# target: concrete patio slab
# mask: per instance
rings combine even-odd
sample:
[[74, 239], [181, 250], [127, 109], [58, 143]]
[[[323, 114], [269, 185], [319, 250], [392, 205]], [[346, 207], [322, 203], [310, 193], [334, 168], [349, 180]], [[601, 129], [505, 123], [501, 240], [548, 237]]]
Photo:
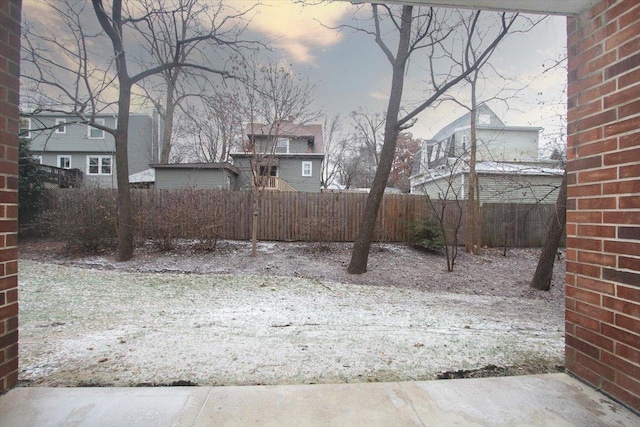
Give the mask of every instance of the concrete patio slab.
[[0, 425], [13, 427], [42, 426], [223, 426], [438, 426], [446, 425], [469, 426], [640, 426], [640, 419], [636, 414], [566, 374], [420, 382], [228, 387], [112, 388], [17, 388], [0, 397]]

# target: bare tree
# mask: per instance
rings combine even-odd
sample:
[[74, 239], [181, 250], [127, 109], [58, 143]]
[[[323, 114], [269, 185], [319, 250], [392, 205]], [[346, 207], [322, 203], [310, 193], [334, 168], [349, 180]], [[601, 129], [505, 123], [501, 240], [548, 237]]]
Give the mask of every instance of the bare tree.
[[327, 189], [339, 175], [344, 161], [346, 153], [349, 147], [348, 142], [342, 131], [342, 120], [339, 114], [329, 117], [325, 117], [323, 126], [324, 138], [325, 159], [322, 164], [321, 173], [321, 187]]
[[292, 119], [296, 118], [298, 122], [305, 123], [318, 117], [318, 113], [312, 109], [314, 86], [304, 79], [297, 77], [286, 68], [272, 64], [261, 65], [254, 59], [253, 66], [248, 69], [241, 90], [245, 117], [248, 121], [246, 132], [248, 138], [243, 145], [243, 151], [249, 162], [253, 208], [252, 217], [251, 256], [255, 257], [257, 253], [258, 227], [260, 201], [265, 190], [275, 178], [271, 176], [275, 166], [275, 154], [285, 125], [292, 124]]
[[[60, 112], [113, 135], [116, 149], [118, 254], [118, 260], [123, 261], [132, 258], [134, 249], [133, 222], [128, 168], [128, 125], [134, 86], [148, 77], [179, 67], [188, 67], [224, 77], [230, 77], [229, 72], [222, 67], [218, 68], [199, 61], [184, 60], [183, 52], [189, 52], [192, 45], [212, 36], [208, 35], [182, 37], [178, 28], [174, 29], [177, 38], [171, 40], [174, 54], [168, 62], [157, 63], [141, 69], [128, 59], [127, 51], [136, 51], [136, 28], [154, 26], [158, 16], [180, 13], [180, 7], [172, 8], [166, 4], [155, 3], [152, 9], [124, 10], [122, 0], [113, 0], [107, 10], [102, 0], [91, 0], [93, 15], [83, 1], [45, 2], [51, 9], [53, 18], [60, 20], [67, 30], [62, 38], [27, 25], [23, 55], [27, 66], [23, 67], [27, 90], [32, 91], [27, 97], [28, 101], [38, 103], [35, 114], [42, 111]], [[96, 115], [102, 111], [108, 111], [113, 107], [116, 112], [116, 127], [109, 127], [96, 121]], [[107, 55], [106, 44], [111, 46], [112, 56]], [[115, 86], [118, 95], [111, 96]], [[96, 32], [93, 28], [101, 28], [103, 32]], [[55, 55], [64, 55], [64, 61]]]
[[410, 178], [416, 153], [419, 151], [421, 144], [419, 140], [413, 138], [412, 134], [408, 132], [403, 132], [398, 135], [398, 140], [396, 144], [396, 153], [389, 176], [389, 184], [405, 193], [410, 193]]
[[356, 145], [363, 147], [362, 152], [366, 157], [365, 161], [371, 163], [371, 170], [374, 171], [378, 167], [381, 149], [384, 138], [383, 130], [385, 125], [384, 118], [384, 114], [378, 113], [371, 113], [361, 108], [356, 111], [351, 112], [350, 116], [351, 120], [351, 125], [353, 129], [353, 137]]
[[[471, 37], [455, 50], [462, 59], [450, 65], [445, 76], [438, 75], [434, 68], [430, 68], [430, 94], [423, 100], [406, 109], [400, 118], [405, 75], [408, 62], [412, 55], [421, 50], [426, 50], [428, 56], [432, 58], [440, 57], [443, 51], [449, 52], [448, 45], [450, 35], [455, 34], [456, 26], [451, 26], [452, 16], [433, 8], [422, 9], [407, 5], [401, 7], [399, 15], [391, 6], [372, 4], [373, 30], [356, 29], [371, 35], [387, 58], [392, 68], [391, 88], [385, 121], [384, 141], [376, 174], [366, 204], [363, 224], [353, 248], [350, 264], [347, 271], [352, 274], [364, 273], [367, 268], [368, 257], [378, 212], [394, 158], [398, 134], [413, 125], [418, 115], [435, 102], [451, 88], [461, 82], [476, 69], [482, 66], [504, 37], [508, 34], [518, 15], [514, 14], [501, 13], [498, 24], [493, 27], [492, 37], [486, 36], [474, 60], [467, 53], [470, 47], [468, 41], [474, 37], [481, 11], [469, 12], [473, 15]], [[393, 29], [393, 36], [398, 38], [398, 46], [394, 54], [383, 38], [390, 33], [383, 28], [384, 23]]]
[[567, 184], [567, 176], [565, 172], [553, 215], [552, 214], [551, 225], [547, 233], [543, 249], [540, 257], [532, 280], [530, 286], [535, 289], [548, 291], [550, 288], [554, 263], [557, 254], [559, 243], [562, 237], [566, 222]]

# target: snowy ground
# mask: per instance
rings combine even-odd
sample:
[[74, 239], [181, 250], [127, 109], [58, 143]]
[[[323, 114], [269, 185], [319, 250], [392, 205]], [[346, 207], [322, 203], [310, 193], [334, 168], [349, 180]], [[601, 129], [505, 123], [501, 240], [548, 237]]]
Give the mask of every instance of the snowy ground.
[[537, 372], [563, 362], [562, 262], [556, 265], [553, 290], [547, 293], [527, 289], [527, 280], [534, 271], [537, 250], [511, 250], [506, 258], [495, 252], [478, 257], [460, 254], [458, 272], [445, 273], [443, 258], [421, 253], [400, 245], [385, 245], [372, 252], [369, 273], [354, 277], [343, 272], [349, 245], [333, 245], [329, 251], [293, 243], [264, 244], [257, 259], [247, 257], [245, 243], [225, 242], [217, 253], [193, 254], [186, 250], [167, 254], [144, 250], [128, 263], [115, 263], [110, 254], [101, 257], [65, 258], [38, 244], [22, 245], [20, 257], [20, 383], [47, 386], [166, 384], [191, 382], [199, 385], [286, 384], [431, 379], [441, 372], [497, 366], [516, 366], [510, 372]]

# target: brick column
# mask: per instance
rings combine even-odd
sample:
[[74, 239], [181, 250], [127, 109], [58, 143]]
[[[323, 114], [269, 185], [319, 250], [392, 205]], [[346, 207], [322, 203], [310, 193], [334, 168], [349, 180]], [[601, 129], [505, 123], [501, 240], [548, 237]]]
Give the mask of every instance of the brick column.
[[4, 392], [16, 385], [18, 377], [18, 297], [17, 274], [17, 240], [18, 136], [19, 71], [21, 0], [2, 0], [0, 4], [0, 173], [0, 393]]
[[566, 364], [568, 371], [636, 410], [640, 410], [640, 35], [640, 3], [636, 0], [604, 0], [576, 18], [568, 18], [568, 160], [567, 266], [566, 289]]

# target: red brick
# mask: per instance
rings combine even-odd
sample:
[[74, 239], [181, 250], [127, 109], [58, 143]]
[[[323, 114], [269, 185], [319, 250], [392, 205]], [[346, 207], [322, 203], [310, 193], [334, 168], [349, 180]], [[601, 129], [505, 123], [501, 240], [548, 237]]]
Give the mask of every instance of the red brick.
[[617, 385], [605, 380], [604, 379], [602, 386], [602, 390], [606, 393], [618, 400], [623, 402], [627, 405], [633, 408], [640, 408], [640, 397], [629, 392], [631, 391], [622, 388]]
[[582, 79], [577, 80], [568, 84], [568, 96], [570, 97], [588, 89], [594, 88], [599, 85], [603, 82], [603, 77], [602, 73], [595, 73]]
[[[566, 310], [565, 315], [567, 321], [598, 333], [600, 330], [600, 323], [596, 320], [589, 317], [576, 313], [578, 312]], [[576, 347], [573, 344], [572, 347]]]
[[578, 172], [578, 183], [586, 183], [607, 181], [614, 180], [618, 178], [618, 169], [615, 167], [608, 168], [604, 168]]
[[635, 240], [640, 240], [640, 225], [636, 226], [622, 227], [618, 227], [618, 238], [620, 239]]
[[626, 329], [635, 333], [640, 331], [640, 321], [638, 318], [634, 318], [619, 314], [615, 314], [615, 325], [621, 328]]
[[618, 208], [621, 209], [640, 209], [640, 197], [636, 196], [627, 196], [625, 197], [620, 197], [619, 199], [619, 203]]
[[11, 277], [0, 277], [0, 291], [3, 291], [14, 288], [17, 288], [18, 284], [17, 278], [18, 277], [15, 276]]
[[[619, 19], [620, 27], [624, 28], [627, 26], [640, 21], [640, 5], [634, 0], [627, 0], [622, 2], [618, 7], [617, 5], [618, 10], [629, 11], [623, 15]], [[612, 8], [611, 11], [613, 12], [616, 8]]]
[[567, 171], [572, 172], [580, 171], [587, 169], [600, 168], [602, 165], [602, 156], [598, 155], [598, 156], [587, 157], [583, 157], [574, 160], [570, 162], [567, 166]]
[[616, 257], [613, 255], [603, 254], [599, 252], [590, 252], [578, 251], [578, 261], [589, 264], [594, 264], [600, 266], [605, 266], [614, 267], [616, 264]]
[[598, 99], [617, 90], [617, 86], [615, 81], [609, 81], [602, 84], [586, 90], [569, 99], [574, 99], [575, 106], [579, 106], [592, 101], [595, 99]]
[[629, 361], [637, 362], [640, 358], [640, 350], [632, 348], [621, 343], [616, 343], [615, 348], [615, 355], [620, 357]]
[[[604, 141], [600, 141], [600, 136], [591, 140], [589, 140], [588, 143], [581, 143], [577, 148], [577, 153], [579, 157], [593, 156], [594, 155], [617, 151], [618, 147], [618, 142], [617, 138], [611, 138]], [[602, 129], [597, 129], [597, 131], [602, 132]]]
[[629, 72], [617, 78], [617, 88], [620, 89], [624, 88], [630, 85], [635, 84], [640, 80], [640, 69]]
[[624, 372], [628, 375], [640, 378], [640, 366], [634, 365], [619, 357], [615, 355], [605, 351], [603, 351], [601, 355], [601, 361], [606, 364], [620, 371]]
[[623, 372], [617, 371], [616, 374], [616, 382], [620, 387], [629, 392], [635, 392], [636, 397], [640, 396], [640, 380], [631, 378], [630, 376], [624, 374]]
[[594, 59], [599, 57], [604, 53], [602, 44], [595, 44], [590, 47], [584, 49], [585, 45], [581, 46], [583, 49], [578, 49], [578, 53], [573, 55], [568, 55], [568, 68], [571, 70], [576, 70]]
[[614, 314], [610, 311], [597, 307], [593, 305], [580, 302], [576, 301], [576, 313], [578, 313], [597, 320], [601, 322], [612, 324], [614, 323]]
[[620, 212], [603, 212], [603, 223], [614, 224], [629, 224], [631, 225], [640, 224], [640, 212], [630, 211]]
[[640, 126], [640, 116], [629, 119], [620, 121], [613, 124], [607, 125], [604, 128], [604, 133], [606, 137], [612, 136], [631, 131], [638, 129]]
[[[601, 326], [601, 333], [606, 336], [613, 339], [614, 341], [618, 341], [630, 346], [634, 348], [640, 348], [640, 335], [627, 331], [618, 328], [604, 323]], [[636, 368], [640, 374], [640, 366]]]
[[576, 282], [577, 287], [604, 294], [614, 295], [615, 291], [615, 287], [612, 283], [599, 280], [595, 279], [591, 277], [584, 277], [580, 276], [576, 278]]
[[566, 266], [567, 272], [574, 273], [585, 276], [596, 278], [601, 278], [601, 267], [596, 265], [591, 265], [574, 262], [567, 261]]
[[638, 133], [634, 133], [622, 136], [619, 137], [619, 149], [623, 150], [623, 149], [635, 147], [640, 146], [640, 132], [636, 132]]
[[615, 371], [611, 368], [604, 365], [596, 360], [581, 353], [576, 353], [576, 363], [578, 363], [584, 367], [592, 371], [602, 377], [614, 381], [615, 379]]
[[622, 59], [640, 50], [640, 36], [634, 39], [627, 42], [623, 45], [618, 48], [617, 55], [620, 59]]
[[[571, 298], [565, 297], [565, 309], [571, 311], [575, 311], [575, 300]], [[566, 327], [566, 333], [569, 333]]]
[[584, 198], [578, 199], [578, 210], [609, 210], [617, 208], [617, 202], [615, 197], [599, 197], [597, 198]]
[[577, 224], [577, 235], [585, 237], [605, 237], [614, 238], [616, 235], [616, 226], [590, 225], [585, 225]]
[[624, 269], [633, 270], [640, 272], [640, 258], [636, 258], [626, 257], [619, 255], [618, 258], [618, 268]]
[[609, 95], [604, 98], [604, 108], [607, 109], [626, 104], [640, 97], [640, 84], [632, 86]]
[[616, 296], [620, 298], [632, 301], [640, 301], [640, 289], [636, 288], [632, 288], [625, 286], [621, 285], [617, 285], [616, 290]]
[[[15, 304], [11, 304], [1, 307], [0, 308], [0, 319], [13, 317], [17, 317], [18, 313], [18, 305], [16, 302]], [[0, 336], [0, 348], [2, 348], [1, 342], [2, 338]]]
[[623, 166], [619, 168], [619, 173], [618, 175], [620, 179], [640, 177], [640, 163], [636, 163], [636, 164], [629, 165], [627, 166]]
[[617, 118], [617, 111], [614, 109], [610, 109], [601, 113], [590, 116], [580, 120], [577, 120], [573, 122], [569, 122], [568, 128], [568, 132], [572, 134], [583, 131], [610, 123], [615, 122]]
[[585, 341], [584, 341], [572, 336], [568, 335], [565, 338], [565, 343], [569, 346], [584, 354], [596, 359], [599, 358], [600, 350], [595, 346]]
[[[609, 79], [631, 70], [635, 68], [640, 66], [640, 52], [637, 53], [626, 58], [618, 61], [604, 70], [605, 79]], [[630, 37], [623, 41], [631, 40], [631, 37]], [[637, 29], [636, 34], [637, 36]]]
[[566, 364], [566, 368], [568, 372], [571, 372], [578, 377], [590, 384], [595, 388], [599, 388], [601, 385], [601, 377], [577, 363], [576, 362], [568, 361]]
[[618, 27], [616, 20], [611, 20], [603, 27], [593, 32], [589, 35], [585, 37], [577, 43], [576, 42], [578, 51], [583, 51], [596, 44], [601, 42], [612, 35], [617, 31]]
[[603, 194], [623, 194], [640, 193], [640, 179], [636, 180], [621, 181], [608, 183], [603, 183]]
[[606, 337], [604, 337], [600, 334], [580, 327], [581, 326], [576, 326], [576, 337], [580, 338], [581, 340], [592, 344], [597, 347], [610, 352], [613, 353], [613, 341]]
[[602, 109], [602, 99], [597, 99], [589, 103], [584, 104], [574, 108], [569, 109], [567, 113], [567, 120], [570, 122], [577, 120], [601, 111]]
[[567, 187], [567, 197], [572, 198], [576, 197], [589, 196], [598, 196], [602, 195], [602, 184], [598, 183], [599, 184], [574, 185]]
[[621, 151], [614, 153], [604, 155], [604, 162], [603, 162], [605, 166], [616, 165], [620, 165], [630, 163], [637, 163], [640, 158], [640, 147], [632, 149]]
[[567, 213], [567, 222], [585, 224], [601, 224], [603, 219], [602, 212], [589, 212], [571, 211]]
[[590, 303], [596, 305], [601, 305], [601, 295], [597, 293], [572, 287], [566, 287], [566, 296], [578, 301]]
[[619, 241], [604, 241], [604, 252], [616, 254], [623, 254], [635, 256], [640, 256], [640, 243], [625, 242]]
[[576, 329], [576, 336], [584, 341], [591, 343], [597, 347], [606, 350], [610, 352], [614, 352], [614, 342], [610, 339], [603, 336], [602, 335], [581, 327], [577, 326]]
[[0, 378], [6, 377], [9, 373], [17, 371], [18, 367], [18, 360], [17, 358], [6, 361], [3, 365], [0, 365]]
[[582, 250], [598, 251], [602, 251], [602, 241], [597, 239], [589, 239], [581, 237], [567, 237], [566, 242], [567, 242], [567, 246], [575, 249]]

